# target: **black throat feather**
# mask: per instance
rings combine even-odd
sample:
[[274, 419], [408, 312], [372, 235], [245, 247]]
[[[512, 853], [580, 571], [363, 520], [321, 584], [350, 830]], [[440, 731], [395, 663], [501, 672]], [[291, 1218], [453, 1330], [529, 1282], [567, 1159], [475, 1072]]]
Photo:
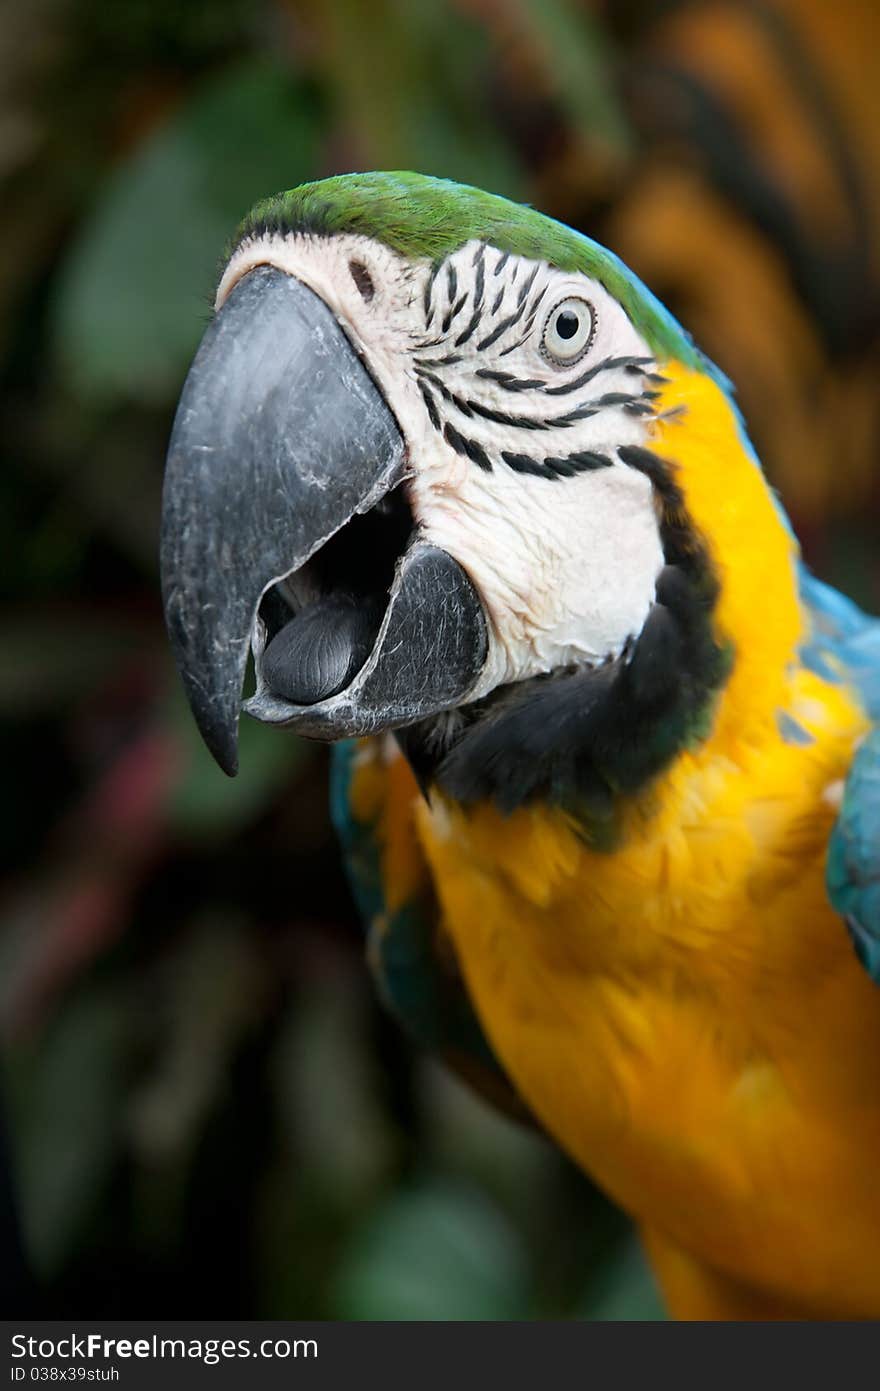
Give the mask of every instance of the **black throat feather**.
[[506, 813], [538, 800], [561, 806], [576, 818], [586, 839], [597, 845], [613, 845], [621, 799], [643, 790], [681, 751], [707, 735], [716, 699], [729, 673], [733, 652], [715, 633], [714, 614], [719, 587], [706, 546], [690, 521], [671, 465], [645, 448], [620, 447], [620, 461], [650, 477], [658, 505], [665, 565], [657, 580], [655, 601], [641, 632], [620, 656], [598, 667], [568, 669], [501, 687], [482, 700], [461, 708], [452, 719], [444, 716], [398, 732], [398, 740], [425, 792], [433, 786], [464, 805], [491, 799]]

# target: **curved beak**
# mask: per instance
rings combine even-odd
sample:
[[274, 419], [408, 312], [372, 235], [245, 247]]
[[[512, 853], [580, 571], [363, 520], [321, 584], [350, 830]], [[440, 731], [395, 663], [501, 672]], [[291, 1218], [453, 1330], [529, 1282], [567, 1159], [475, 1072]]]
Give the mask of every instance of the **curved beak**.
[[161, 567], [166, 624], [190, 705], [207, 745], [227, 774], [237, 771], [237, 729], [248, 656], [254, 652], [257, 686], [247, 712], [266, 722], [292, 726], [313, 737], [334, 739], [409, 724], [456, 703], [473, 687], [485, 661], [488, 637], [481, 603], [467, 575], [449, 555], [420, 541], [405, 499], [406, 451], [396, 420], [328, 305], [300, 281], [274, 268], [262, 265], [239, 280], [207, 330], [184, 385], [169, 446], [163, 497]]

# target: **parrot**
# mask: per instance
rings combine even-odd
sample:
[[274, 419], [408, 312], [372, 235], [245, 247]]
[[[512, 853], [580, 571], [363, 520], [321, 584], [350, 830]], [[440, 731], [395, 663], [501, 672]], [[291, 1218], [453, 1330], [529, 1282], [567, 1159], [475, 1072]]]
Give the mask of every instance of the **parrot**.
[[162, 506], [161, 579], [168, 637], [195, 722], [222, 770], [237, 772], [239, 714], [332, 745], [331, 801], [381, 997], [411, 1037], [503, 1109], [540, 1127], [636, 1224], [671, 1318], [688, 1320], [853, 1319], [880, 1317], [880, 623], [808, 571], [780, 501], [767, 484], [728, 381], [660, 302], [611, 250], [535, 209], [449, 180], [407, 171], [334, 175], [262, 200], [242, 222], [225, 255], [214, 311], [183, 386], [168, 449]]

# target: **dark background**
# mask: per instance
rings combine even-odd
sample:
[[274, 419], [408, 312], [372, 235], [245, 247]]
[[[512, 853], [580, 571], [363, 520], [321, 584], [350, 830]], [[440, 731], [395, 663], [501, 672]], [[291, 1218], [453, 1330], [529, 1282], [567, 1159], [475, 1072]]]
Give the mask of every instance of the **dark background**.
[[406, 1043], [375, 1005], [327, 814], [325, 752], [251, 724], [243, 729], [242, 775], [228, 783], [201, 749], [167, 658], [157, 593], [156, 538], [163, 455], [181, 379], [208, 316], [217, 259], [237, 220], [257, 197], [316, 176], [357, 168], [410, 168], [450, 176], [528, 201], [606, 241], [646, 279], [736, 382], [754, 440], [817, 569], [870, 607], [879, 608], [880, 6], [873, 0], [589, 4], [574, 0], [23, 0], [5, 7], [0, 30], [0, 372], [0, 557], [5, 595], [0, 690], [4, 784], [0, 916], [0, 1023], [9, 1156], [21, 1215], [27, 1277], [10, 1236], [2, 1240], [0, 1276], [18, 1313], [56, 1317], [640, 1318], [657, 1312], [656, 1298], [626, 1223], [544, 1141], [496, 1116]]

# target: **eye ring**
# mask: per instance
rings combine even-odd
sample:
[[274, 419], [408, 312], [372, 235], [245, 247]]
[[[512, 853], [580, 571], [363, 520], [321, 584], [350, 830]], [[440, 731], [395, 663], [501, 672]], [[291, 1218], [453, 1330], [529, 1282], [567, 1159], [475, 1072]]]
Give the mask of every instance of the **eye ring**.
[[554, 365], [567, 367], [579, 361], [589, 350], [595, 337], [597, 325], [597, 315], [594, 307], [589, 301], [577, 296], [568, 296], [554, 306], [546, 317], [541, 339], [541, 354]]

